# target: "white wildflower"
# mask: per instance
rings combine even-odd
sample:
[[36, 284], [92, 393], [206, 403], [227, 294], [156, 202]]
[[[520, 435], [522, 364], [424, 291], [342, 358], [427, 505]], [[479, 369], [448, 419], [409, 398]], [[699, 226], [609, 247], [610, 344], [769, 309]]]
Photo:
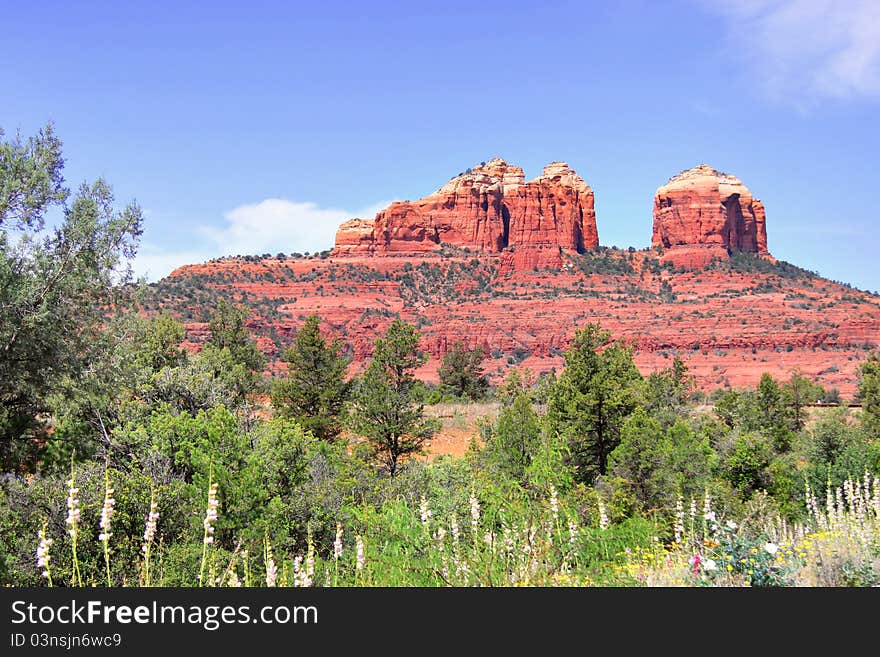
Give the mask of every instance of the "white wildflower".
[[674, 535], [676, 544], [681, 544], [685, 529], [684, 524], [684, 511], [682, 498], [679, 496], [676, 501], [675, 514]]
[[214, 527], [213, 523], [217, 520], [218, 516], [217, 510], [219, 505], [217, 497], [218, 483], [212, 483], [209, 489], [208, 497], [208, 501], [205, 518], [203, 524], [205, 530], [204, 543], [209, 544], [214, 543]]
[[79, 490], [75, 485], [75, 481], [72, 475], [69, 484], [69, 488], [67, 502], [67, 514], [65, 522], [69, 527], [68, 532], [72, 537], [76, 535], [78, 523], [81, 515], [79, 504], [78, 495]]
[[50, 557], [50, 550], [53, 540], [47, 537], [45, 531], [41, 529], [38, 533], [39, 542], [36, 551], [37, 566], [41, 571], [41, 575], [44, 577], [49, 578]]
[[432, 512], [428, 505], [427, 499], [423, 496], [420, 501], [420, 515], [421, 521], [423, 525], [427, 526], [432, 516]]
[[305, 570], [304, 572], [305, 576], [303, 580], [303, 586], [307, 587], [311, 587], [314, 581], [315, 565], [315, 555], [313, 546], [310, 544], [305, 563]]
[[775, 555], [778, 550], [778, 545], [772, 542], [767, 542], [764, 546], [764, 550], [771, 555]]
[[114, 492], [114, 488], [107, 487], [105, 491], [105, 497], [100, 519], [99, 526], [102, 531], [98, 537], [99, 541], [104, 542], [108, 541], [111, 536], [111, 523], [115, 505]]
[[342, 540], [343, 534], [343, 527], [341, 523], [337, 523], [336, 535], [333, 546], [334, 558], [338, 560], [342, 555], [343, 551], [343, 544]]
[[303, 557], [298, 555], [293, 560], [293, 583], [295, 587], [302, 586], [302, 580], [304, 576], [302, 569], [302, 565]]
[[365, 547], [363, 539], [360, 535], [356, 535], [356, 570], [360, 571], [363, 570], [365, 563]]
[[715, 513], [712, 509], [711, 504], [711, 498], [707, 490], [704, 500], [703, 513], [704, 520], [713, 522], [717, 519]]
[[575, 545], [576, 542], [579, 535], [579, 531], [577, 523], [573, 518], [568, 518], [569, 541], [571, 545]]
[[600, 497], [598, 500], [599, 520], [599, 524], [600, 528], [604, 529], [608, 527], [610, 523], [608, 517], [606, 513], [605, 507]]
[[276, 585], [278, 572], [277, 565], [274, 559], [272, 548], [267, 535], [265, 539], [265, 543], [266, 583], [266, 587], [275, 587]]
[[157, 508], [157, 504], [154, 499], [151, 503], [150, 510], [147, 516], [143, 538], [142, 552], [146, 553], [154, 540], [159, 516]]
[[472, 494], [470, 497], [470, 507], [472, 530], [475, 537], [478, 535], [478, 531], [480, 519], [480, 505], [478, 499]]
[[275, 587], [277, 578], [277, 566], [273, 558], [270, 554], [267, 560], [266, 581], [266, 587]]

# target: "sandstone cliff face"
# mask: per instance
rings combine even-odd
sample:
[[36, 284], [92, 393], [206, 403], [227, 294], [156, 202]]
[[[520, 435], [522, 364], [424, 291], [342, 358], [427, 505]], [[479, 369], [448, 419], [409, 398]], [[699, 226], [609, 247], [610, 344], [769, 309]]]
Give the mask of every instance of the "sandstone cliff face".
[[374, 229], [374, 219], [365, 219], [355, 218], [341, 224], [337, 231], [335, 241], [335, 251], [340, 254], [370, 253], [373, 251], [374, 243], [373, 233]]
[[670, 250], [665, 258], [687, 267], [701, 266], [714, 258], [725, 258], [732, 250], [760, 254], [768, 254], [764, 205], [753, 196], [738, 178], [717, 171], [706, 165], [700, 165], [679, 174], [657, 190], [654, 205], [654, 222], [652, 244]]
[[483, 165], [478, 165], [454, 178], [434, 193], [417, 201], [396, 202], [376, 215], [373, 236], [377, 252], [403, 252], [416, 253], [438, 250], [441, 242], [496, 253], [506, 246], [508, 226], [506, 213], [502, 203], [504, 191], [523, 184], [524, 176], [521, 168], [509, 165], [497, 157]]
[[505, 197], [504, 202], [510, 214], [509, 252], [502, 256], [502, 270], [524, 270], [538, 268], [558, 268], [563, 264], [562, 251], [583, 252], [599, 245], [594, 206], [594, 192], [565, 162], [554, 162], [546, 166], [540, 176], [526, 184], [513, 190]]
[[454, 178], [431, 195], [417, 201], [396, 202], [377, 214], [374, 220], [353, 219], [339, 226], [333, 256], [363, 253], [425, 253], [438, 250], [442, 243], [493, 253], [509, 252], [504, 259], [512, 269], [559, 265], [562, 261], [561, 250], [581, 252], [598, 246], [593, 190], [565, 162], [550, 163], [535, 180], [526, 183], [522, 169], [497, 157]]

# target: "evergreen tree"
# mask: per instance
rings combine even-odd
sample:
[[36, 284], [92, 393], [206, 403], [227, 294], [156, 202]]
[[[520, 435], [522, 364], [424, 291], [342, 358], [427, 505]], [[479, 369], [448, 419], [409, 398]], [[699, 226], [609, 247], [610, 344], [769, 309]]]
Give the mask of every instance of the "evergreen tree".
[[782, 396], [781, 391], [777, 382], [770, 374], [765, 372], [762, 375], [757, 388], [757, 393], [756, 400], [760, 423], [765, 428], [776, 426], [784, 422], [784, 409], [782, 405]]
[[649, 416], [643, 408], [638, 407], [622, 426], [620, 434], [620, 442], [609, 455], [609, 468], [611, 473], [621, 480], [642, 510], [666, 507], [671, 503], [673, 491], [673, 481], [669, 467], [671, 451], [671, 446], [668, 438], [657, 420]]
[[688, 399], [695, 386], [694, 377], [688, 374], [688, 367], [681, 358], [676, 355], [671, 366], [660, 371], [651, 373], [645, 381], [645, 409], [649, 415], [658, 419], [664, 427], [668, 427], [686, 412]]
[[791, 430], [796, 432], [803, 429], [806, 418], [804, 406], [827, 396], [821, 386], [801, 375], [799, 370], [795, 369], [788, 380], [782, 387], [783, 402], [789, 407], [788, 419]]
[[[106, 351], [104, 326], [108, 308], [121, 307], [123, 288], [115, 284], [131, 279], [125, 259], [133, 257], [141, 232], [142, 212], [134, 202], [118, 213], [113, 208], [114, 198], [110, 186], [100, 179], [91, 185], [84, 183], [70, 202], [70, 192], [63, 184], [61, 143], [50, 124], [25, 143], [18, 137], [6, 142], [0, 130], [0, 460], [7, 469], [23, 466], [37, 457], [47, 440], [32, 440], [37, 435], [46, 438], [44, 420], [52, 414], [50, 398], [76, 387], [90, 370], [101, 368], [101, 357]], [[58, 227], [46, 231], [43, 216], [53, 208], [60, 210], [62, 217]]]
[[502, 409], [487, 442], [486, 450], [491, 462], [496, 465], [505, 473], [517, 480], [524, 480], [528, 469], [541, 444], [541, 428], [540, 421], [531, 404], [528, 394], [524, 391], [519, 391], [515, 396], [512, 403]]
[[160, 371], [163, 367], [176, 367], [182, 364], [187, 359], [186, 352], [181, 346], [185, 336], [185, 327], [168, 313], [162, 312], [151, 320], [139, 322], [134, 328], [136, 338], [131, 346], [133, 364], [138, 369], [152, 373]]
[[355, 386], [352, 403], [351, 426], [354, 432], [370, 440], [392, 477], [397, 473], [400, 457], [421, 452], [424, 441], [430, 437], [436, 429], [436, 423], [424, 418], [424, 405], [414, 371], [427, 361], [427, 355], [418, 349], [419, 335], [415, 328], [397, 319], [389, 327], [384, 337], [376, 340], [373, 356], [367, 369]]
[[758, 416], [758, 424], [759, 430], [769, 437], [777, 451], [785, 453], [790, 447], [793, 437], [789, 429], [789, 419], [790, 413], [789, 409], [785, 404], [783, 393], [777, 381], [768, 373], [764, 373], [761, 378], [756, 391], [756, 405]]
[[229, 303], [225, 298], [221, 298], [209, 319], [210, 336], [206, 344], [219, 350], [228, 349], [233, 361], [242, 365], [249, 371], [258, 372], [265, 366], [265, 359], [247, 329], [247, 310]]
[[669, 465], [676, 492], [686, 499], [699, 497], [706, 489], [718, 460], [717, 454], [711, 446], [709, 438], [704, 431], [695, 432], [685, 420], [679, 418], [667, 431], [668, 444], [671, 450]]
[[611, 343], [611, 335], [595, 324], [588, 324], [585, 328], [576, 332], [571, 345], [565, 354], [565, 368], [551, 390], [548, 401], [548, 425], [551, 433], [566, 438], [579, 479], [591, 484], [597, 476], [606, 474], [608, 470], [608, 456], [619, 443], [621, 426], [638, 405], [642, 378], [633, 361], [631, 349], [617, 342]]
[[875, 439], [880, 438], [880, 353], [875, 351], [871, 353], [866, 361], [860, 368], [860, 376], [858, 388], [858, 394], [862, 404], [861, 418], [862, 423], [868, 432], [869, 436]]
[[488, 388], [488, 382], [482, 367], [484, 352], [482, 347], [478, 346], [473, 349], [467, 349], [464, 343], [458, 342], [443, 357], [439, 372], [440, 383], [444, 390], [460, 398], [468, 398], [475, 401], [483, 398]]
[[342, 430], [342, 416], [350, 385], [344, 378], [348, 363], [347, 359], [339, 355], [342, 343], [336, 339], [329, 343], [321, 336], [319, 328], [320, 320], [317, 315], [311, 315], [297, 332], [293, 346], [284, 353], [283, 359], [287, 364], [287, 376], [276, 384], [272, 397], [272, 404], [280, 416], [294, 419], [306, 430], [321, 440], [334, 440]]

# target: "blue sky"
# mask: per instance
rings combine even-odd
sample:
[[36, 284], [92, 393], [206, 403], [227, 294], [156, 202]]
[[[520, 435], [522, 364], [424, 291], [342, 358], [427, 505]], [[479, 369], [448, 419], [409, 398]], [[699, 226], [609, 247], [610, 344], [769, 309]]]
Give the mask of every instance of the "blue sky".
[[880, 120], [880, 4], [874, 0], [699, 0], [591, 2], [445, 1], [441, 2], [154, 2], [3, 2], [4, 37], [0, 42], [0, 128], [28, 135], [51, 118], [64, 143], [69, 183], [105, 176], [121, 203], [136, 198], [148, 216], [137, 271], [156, 279], [177, 265], [226, 254], [313, 251], [330, 248], [337, 223], [351, 216], [369, 216], [390, 200], [423, 197], [469, 166], [497, 155], [523, 167], [531, 179], [551, 160], [565, 160], [595, 188], [600, 242], [606, 245], [645, 247], [650, 244], [653, 194], [671, 175], [702, 162], [738, 176], [766, 206], [770, 251], [780, 258], [865, 289], [880, 290], [880, 232], [875, 229]]

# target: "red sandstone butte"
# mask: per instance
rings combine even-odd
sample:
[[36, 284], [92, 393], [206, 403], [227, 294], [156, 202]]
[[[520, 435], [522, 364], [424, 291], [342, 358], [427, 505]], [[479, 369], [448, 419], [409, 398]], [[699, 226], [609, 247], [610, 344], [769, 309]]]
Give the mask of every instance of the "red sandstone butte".
[[374, 219], [353, 219], [342, 224], [337, 232], [333, 256], [398, 253], [411, 254], [436, 252], [444, 244], [495, 254], [503, 253], [504, 269], [514, 270], [562, 266], [562, 252], [583, 252], [598, 246], [593, 190], [564, 162], [549, 163], [536, 179], [526, 182], [521, 168], [496, 158], [475, 166], [451, 180], [431, 195], [416, 201], [400, 201], [379, 212]]
[[702, 164], [675, 176], [657, 190], [654, 203], [654, 220], [652, 246], [665, 249], [664, 259], [687, 268], [701, 267], [714, 259], [725, 259], [734, 251], [768, 255], [764, 206], [738, 178]]

